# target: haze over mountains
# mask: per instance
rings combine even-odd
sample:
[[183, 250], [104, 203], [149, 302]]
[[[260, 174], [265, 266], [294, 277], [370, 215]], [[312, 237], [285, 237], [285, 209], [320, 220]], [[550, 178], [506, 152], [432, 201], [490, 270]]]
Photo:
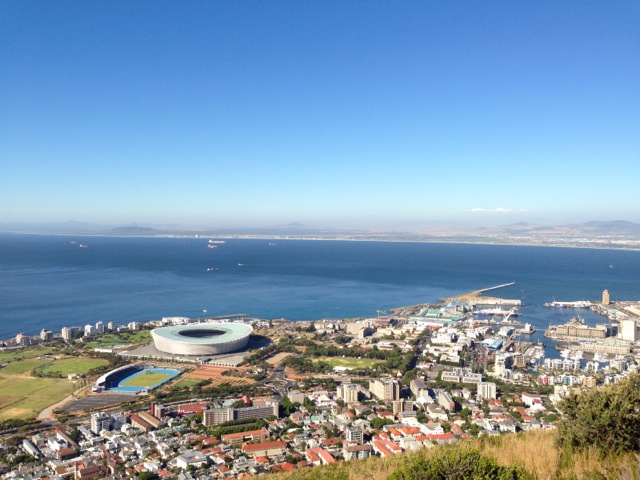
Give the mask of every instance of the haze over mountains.
[[640, 248], [640, 224], [619, 220], [617, 221], [593, 221], [585, 223], [558, 225], [539, 225], [523, 222], [499, 226], [477, 227], [430, 226], [399, 231], [379, 231], [338, 229], [303, 225], [298, 223], [260, 227], [218, 228], [212, 227], [191, 227], [176, 225], [122, 225], [118, 226], [76, 222], [49, 223], [45, 224], [13, 223], [0, 224], [0, 231], [5, 232], [44, 234], [140, 236], [212, 236], [235, 237], [280, 237], [299, 238], [419, 241], [439, 241], [487, 243], [558, 244], [567, 245], [577, 241], [580, 246], [607, 246], [617, 248]]

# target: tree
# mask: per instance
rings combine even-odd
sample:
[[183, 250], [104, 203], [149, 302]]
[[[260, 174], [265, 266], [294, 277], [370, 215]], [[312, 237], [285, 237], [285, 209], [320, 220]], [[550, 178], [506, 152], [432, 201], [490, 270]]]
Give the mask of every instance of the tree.
[[494, 458], [483, 455], [476, 449], [444, 448], [430, 458], [422, 453], [410, 458], [408, 464], [397, 470], [390, 476], [390, 480], [465, 480], [488, 479], [497, 480], [524, 480], [532, 477], [524, 468], [517, 466], [501, 466]]
[[640, 374], [632, 374], [626, 379], [610, 385], [576, 394], [572, 394], [565, 398], [559, 406], [564, 415], [558, 426], [556, 441], [561, 448], [572, 448], [581, 450], [593, 447], [603, 453], [619, 453], [629, 451], [640, 451], [640, 387]]
[[156, 473], [150, 472], [143, 472], [136, 478], [139, 480], [156, 480], [160, 478]]

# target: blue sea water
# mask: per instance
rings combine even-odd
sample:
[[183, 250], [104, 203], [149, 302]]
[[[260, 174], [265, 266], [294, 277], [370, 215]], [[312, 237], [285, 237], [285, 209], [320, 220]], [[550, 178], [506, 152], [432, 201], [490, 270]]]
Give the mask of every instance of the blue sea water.
[[[206, 310], [208, 316], [245, 313], [253, 317], [305, 320], [376, 315], [377, 310], [436, 301], [440, 298], [514, 281], [515, 285], [492, 293], [505, 298], [521, 298], [525, 303], [522, 319], [543, 330], [550, 323], [564, 322], [577, 312], [569, 310], [543, 308], [542, 304], [553, 299], [564, 301], [601, 298], [602, 291], [608, 288], [613, 299], [640, 299], [640, 251], [458, 244], [285, 240], [268, 240], [230, 239], [215, 249], [209, 249], [207, 239], [179, 238], [84, 237], [0, 234], [0, 338], [10, 338], [18, 333], [35, 334], [44, 328], [59, 332], [63, 326], [92, 324], [99, 320], [121, 324], [131, 321], [146, 321], [168, 316], [199, 317]], [[602, 318], [590, 312], [583, 312], [588, 323], [602, 322]]]

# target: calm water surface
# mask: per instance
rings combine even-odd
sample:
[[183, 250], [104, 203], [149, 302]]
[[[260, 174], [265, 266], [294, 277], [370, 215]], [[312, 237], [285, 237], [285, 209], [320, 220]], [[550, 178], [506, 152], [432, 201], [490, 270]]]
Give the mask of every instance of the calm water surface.
[[[197, 316], [242, 313], [257, 317], [303, 320], [377, 315], [376, 311], [406, 305], [434, 302], [439, 298], [513, 281], [517, 284], [494, 293], [505, 298], [521, 298], [525, 303], [522, 319], [543, 330], [548, 324], [567, 321], [576, 311], [544, 308], [542, 304], [553, 299], [560, 300], [600, 299], [603, 288], [609, 289], [613, 299], [640, 299], [640, 252], [542, 247], [416, 243], [278, 240], [228, 240], [214, 249], [207, 248], [207, 239], [83, 237], [0, 234], [0, 338], [8, 338], [20, 332], [34, 334], [45, 328], [58, 332], [62, 326], [112, 321], [117, 324], [158, 319], [164, 316]], [[587, 311], [586, 318], [591, 325], [603, 319]]]

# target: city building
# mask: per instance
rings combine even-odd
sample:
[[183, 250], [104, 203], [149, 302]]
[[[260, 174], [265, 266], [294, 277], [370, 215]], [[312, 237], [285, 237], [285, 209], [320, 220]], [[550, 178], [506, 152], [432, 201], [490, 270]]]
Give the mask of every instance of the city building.
[[357, 385], [349, 383], [343, 383], [337, 386], [337, 394], [338, 398], [342, 400], [346, 403], [357, 402], [358, 400], [358, 392], [359, 390]]
[[369, 389], [374, 396], [383, 401], [392, 401], [400, 398], [400, 384], [397, 380], [386, 377], [373, 380], [369, 382]]
[[620, 337], [624, 340], [634, 342], [638, 340], [637, 325], [636, 321], [633, 319], [626, 319], [620, 321]]
[[606, 288], [603, 292], [602, 297], [602, 301], [603, 305], [609, 305], [610, 303], [610, 295], [607, 289]]
[[477, 384], [477, 396], [478, 400], [487, 399], [496, 399], [497, 394], [496, 391], [496, 384], [492, 382], [481, 382]]
[[93, 433], [99, 434], [103, 430], [109, 430], [111, 426], [112, 421], [112, 417], [108, 415], [104, 412], [99, 412], [91, 414], [91, 419], [90, 428]]
[[42, 329], [40, 333], [40, 339], [44, 342], [49, 342], [49, 341], [53, 340], [53, 334], [52, 332], [48, 330]]
[[363, 430], [361, 427], [353, 426], [348, 426], [345, 430], [345, 434], [347, 442], [351, 444], [355, 443], [360, 444], [364, 443], [363, 438]]

